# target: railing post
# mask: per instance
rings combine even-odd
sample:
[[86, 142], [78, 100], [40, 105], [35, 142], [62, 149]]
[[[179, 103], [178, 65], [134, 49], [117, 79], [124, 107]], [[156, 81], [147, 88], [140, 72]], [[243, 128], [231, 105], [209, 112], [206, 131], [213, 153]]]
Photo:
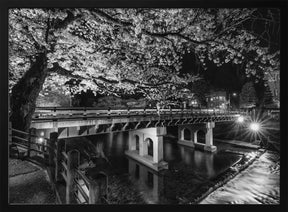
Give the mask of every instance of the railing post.
[[87, 115], [87, 111], [85, 110], [87, 110], [85, 106], [84, 109], [84, 114], [82, 115], [86, 116]]
[[108, 111], [108, 115], [110, 119], [111, 112], [111, 108], [109, 106]]
[[31, 145], [33, 138], [32, 140], [33, 136], [31, 135], [36, 135], [36, 128], [30, 128], [29, 130], [28, 139], [28, 143], [27, 147], [28, 145], [27, 153], [27, 157], [30, 157], [31, 149]]
[[[53, 132], [51, 133], [50, 134], [50, 140], [49, 138], [48, 143], [49, 149], [48, 147], [49, 155], [49, 162], [50, 172], [53, 180], [57, 180], [55, 171], [58, 171], [56, 170], [57, 158], [56, 156], [57, 152], [55, 155], [56, 146], [58, 142], [58, 134], [57, 132]], [[54, 161], [55, 159], [55, 163]]]
[[61, 173], [61, 166], [62, 166], [61, 164], [62, 152], [64, 148], [63, 148], [65, 145], [65, 140], [60, 140], [62, 139], [58, 140], [57, 141], [56, 146], [56, 150], [55, 167], [55, 178], [56, 182], [60, 181], [62, 178], [60, 171]]
[[12, 142], [12, 124], [9, 120], [8, 127], [8, 144], [11, 144]]
[[56, 117], [56, 107], [54, 107], [53, 112], [53, 117]]

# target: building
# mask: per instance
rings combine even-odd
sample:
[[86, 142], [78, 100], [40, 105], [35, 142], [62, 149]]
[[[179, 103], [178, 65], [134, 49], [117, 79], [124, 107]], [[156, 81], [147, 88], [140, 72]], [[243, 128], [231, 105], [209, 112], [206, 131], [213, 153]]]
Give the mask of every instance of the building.
[[229, 102], [226, 98], [226, 92], [224, 91], [210, 91], [209, 94], [206, 95], [207, 106], [208, 108], [223, 109], [227, 109]]
[[275, 105], [277, 105], [278, 109], [280, 106], [280, 73], [279, 71], [275, 71], [273, 72], [265, 73], [265, 78], [268, 82], [268, 85], [273, 96], [273, 101]]

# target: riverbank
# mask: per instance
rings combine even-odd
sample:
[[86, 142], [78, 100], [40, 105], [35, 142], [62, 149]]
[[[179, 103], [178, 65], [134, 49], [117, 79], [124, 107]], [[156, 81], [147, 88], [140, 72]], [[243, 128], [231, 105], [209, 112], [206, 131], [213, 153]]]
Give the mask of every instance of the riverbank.
[[268, 151], [263, 154], [252, 164], [244, 170], [240, 172], [234, 178], [230, 180], [224, 185], [218, 188], [211, 193], [205, 198], [198, 203], [203, 204], [280, 204], [280, 155], [274, 152]]
[[179, 204], [198, 204], [214, 191], [228, 182], [235, 177], [242, 171], [246, 169], [248, 167], [264, 153], [265, 151], [261, 149], [261, 150], [244, 154], [243, 155], [240, 160], [239, 160], [235, 163], [228, 169], [223, 172], [214, 178], [210, 180], [209, 184], [205, 186], [199, 188], [198, 191], [188, 198], [182, 198]]

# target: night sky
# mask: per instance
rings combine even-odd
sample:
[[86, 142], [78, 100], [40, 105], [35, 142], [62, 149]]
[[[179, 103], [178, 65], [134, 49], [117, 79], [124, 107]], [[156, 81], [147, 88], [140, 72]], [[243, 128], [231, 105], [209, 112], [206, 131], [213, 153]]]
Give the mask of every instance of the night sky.
[[[224, 64], [220, 67], [218, 67], [211, 62], [207, 66], [207, 70], [198, 70], [195, 64], [196, 62], [193, 53], [189, 53], [191, 54], [186, 54], [183, 58], [182, 73], [190, 73], [199, 74], [215, 88], [213, 89], [222, 89], [229, 92], [240, 92], [243, 85], [248, 81], [253, 81], [253, 79], [246, 78], [245, 71], [240, 65], [231, 64]], [[269, 46], [272, 52], [280, 49], [280, 10], [277, 8], [258, 8], [257, 13], [260, 13], [262, 17], [269, 19], [273, 17], [271, 22], [267, 22], [262, 20], [253, 20], [245, 22], [244, 26], [247, 30], [252, 31], [256, 34], [260, 35], [261, 39], [260, 45], [265, 46]], [[258, 93], [262, 93], [263, 87], [262, 82], [254, 85]]]
[[200, 70], [196, 67], [195, 62], [195, 57], [191, 54], [186, 54], [183, 58], [182, 72], [187, 73], [198, 74], [204, 78], [207, 81], [216, 89], [222, 89], [226, 91], [236, 92], [240, 92], [243, 85], [246, 79], [245, 75], [239, 69], [237, 74], [237, 67], [234, 65], [229, 64], [225, 64], [220, 67], [218, 67], [212, 63], [208, 65], [207, 71], [201, 68]]

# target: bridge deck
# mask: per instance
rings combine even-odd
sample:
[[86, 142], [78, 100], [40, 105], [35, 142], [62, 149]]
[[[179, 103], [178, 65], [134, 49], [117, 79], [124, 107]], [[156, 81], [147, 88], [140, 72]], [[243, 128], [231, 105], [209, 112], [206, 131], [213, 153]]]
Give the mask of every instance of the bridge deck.
[[230, 121], [235, 119], [242, 113], [238, 111], [224, 111], [208, 109], [162, 109], [159, 114], [158, 114], [156, 109], [138, 109], [116, 110], [98, 110], [94, 108], [37, 108], [32, 119], [32, 127], [46, 129], [44, 128], [67, 127], [96, 126], [103, 125], [109, 125], [113, 128], [114, 125], [120, 124], [135, 123], [136, 126], [142, 128], [154, 126], [169, 126], [183, 124], [202, 123], [210, 121], [216, 122], [223, 121]]

